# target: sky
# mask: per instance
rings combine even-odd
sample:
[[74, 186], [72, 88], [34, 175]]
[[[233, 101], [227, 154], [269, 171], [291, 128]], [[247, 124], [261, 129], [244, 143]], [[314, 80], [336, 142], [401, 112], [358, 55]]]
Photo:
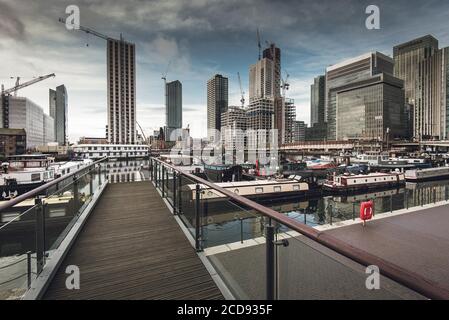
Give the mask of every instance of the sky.
[[[104, 137], [107, 119], [106, 44], [104, 40], [79, 31], [69, 31], [58, 21], [58, 17], [66, 17], [65, 10], [68, 5], [77, 5], [80, 9], [80, 24], [112, 37], [119, 38], [121, 32], [125, 39], [136, 44], [137, 74], [137, 119], [147, 136], [165, 124], [163, 75], [168, 67], [167, 81], [180, 80], [183, 85], [183, 127], [190, 126], [192, 137], [206, 137], [206, 83], [216, 72], [229, 78], [229, 105], [240, 105], [240, 93], [237, 72], [241, 73], [243, 90], [248, 102], [248, 67], [258, 60], [257, 32], [259, 28], [262, 42], [274, 42], [281, 50], [283, 75], [289, 74], [290, 88], [286, 95], [295, 100], [298, 121], [310, 122], [310, 87], [314, 77], [324, 73], [327, 66], [372, 51], [379, 51], [391, 56], [393, 46], [427, 34], [433, 34], [440, 42], [440, 47], [449, 46], [449, 0], [406, 0], [328, 0], [292, 0], [288, 1], [250, 0], [158, 0], [151, 1], [135, 0], [81, 0], [42, 0], [38, 1], [18, 0], [0, 0], [0, 82], [10, 89], [15, 83], [14, 77], [20, 76], [23, 82], [38, 76], [53, 73], [57, 76], [21, 90], [18, 95], [27, 97], [41, 106], [48, 113], [48, 90], [64, 83], [67, 89], [69, 105], [68, 130], [70, 142], [76, 142], [81, 136]], [[365, 27], [366, 7], [372, 4], [380, 8], [380, 30], [369, 30]]]

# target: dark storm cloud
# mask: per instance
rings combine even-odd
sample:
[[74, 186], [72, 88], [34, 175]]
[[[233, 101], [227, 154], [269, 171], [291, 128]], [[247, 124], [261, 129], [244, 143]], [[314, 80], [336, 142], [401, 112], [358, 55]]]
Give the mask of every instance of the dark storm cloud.
[[23, 40], [25, 37], [25, 26], [19, 18], [17, 14], [8, 4], [4, 3], [0, 3], [0, 36], [14, 39]]

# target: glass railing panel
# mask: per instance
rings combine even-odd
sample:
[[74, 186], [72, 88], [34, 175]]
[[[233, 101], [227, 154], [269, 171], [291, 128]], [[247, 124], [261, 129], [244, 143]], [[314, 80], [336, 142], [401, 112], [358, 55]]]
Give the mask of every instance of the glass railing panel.
[[[375, 274], [376, 268], [369, 269], [339, 254], [296, 232], [287, 230], [276, 233], [275, 258], [275, 298], [280, 299], [303, 299], [307, 300], [328, 299], [332, 300], [337, 299], [389, 300], [406, 299], [423, 299], [424, 297], [413, 291], [382, 275], [382, 271]], [[257, 277], [253, 277], [253, 281], [257, 281]]]
[[34, 204], [34, 199], [28, 199], [21, 202], [15, 206], [0, 212], [0, 300], [20, 299], [27, 290], [32, 281], [36, 279], [37, 272], [36, 257], [36, 207]]
[[50, 258], [56, 249], [58, 249], [61, 243], [67, 235], [79, 216], [79, 210], [81, 206], [75, 192], [76, 183], [72, 182], [72, 183], [59, 190], [43, 200], [45, 220], [45, 245], [46, 257]]
[[191, 234], [195, 237], [195, 228], [196, 222], [195, 218], [196, 208], [196, 182], [190, 179], [183, 175], [180, 175], [177, 184], [177, 213]]

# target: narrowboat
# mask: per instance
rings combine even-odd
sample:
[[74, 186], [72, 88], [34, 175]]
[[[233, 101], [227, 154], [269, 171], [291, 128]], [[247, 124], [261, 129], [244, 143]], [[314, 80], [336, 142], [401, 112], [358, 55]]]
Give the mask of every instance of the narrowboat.
[[384, 188], [398, 187], [405, 184], [405, 177], [404, 173], [396, 172], [391, 172], [389, 173], [377, 173], [361, 174], [359, 175], [355, 174], [331, 175], [323, 184], [323, 190], [333, 193], [345, 193], [355, 191], [362, 191], [371, 189]]
[[447, 167], [439, 167], [422, 169], [408, 170], [405, 173], [405, 179], [412, 182], [430, 180], [446, 179], [449, 178], [449, 167], [445, 166]]

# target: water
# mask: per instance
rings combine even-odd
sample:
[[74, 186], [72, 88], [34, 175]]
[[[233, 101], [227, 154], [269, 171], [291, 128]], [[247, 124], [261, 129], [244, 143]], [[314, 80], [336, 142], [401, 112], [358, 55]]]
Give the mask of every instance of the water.
[[[288, 201], [267, 203], [263, 204], [300, 222], [310, 226], [315, 226], [335, 223], [341, 221], [353, 220], [359, 216], [359, 210], [361, 201], [374, 200], [375, 214], [388, 213], [395, 210], [420, 206], [449, 199], [449, 180], [436, 181], [419, 183], [407, 183], [405, 187], [383, 191], [372, 192], [364, 194], [345, 196], [333, 196], [297, 201]], [[203, 224], [204, 248], [263, 236], [263, 218], [254, 212], [247, 212], [234, 206], [234, 210], [226, 210], [214, 209], [213, 212], [208, 212]], [[231, 217], [227, 220], [220, 217]]]

